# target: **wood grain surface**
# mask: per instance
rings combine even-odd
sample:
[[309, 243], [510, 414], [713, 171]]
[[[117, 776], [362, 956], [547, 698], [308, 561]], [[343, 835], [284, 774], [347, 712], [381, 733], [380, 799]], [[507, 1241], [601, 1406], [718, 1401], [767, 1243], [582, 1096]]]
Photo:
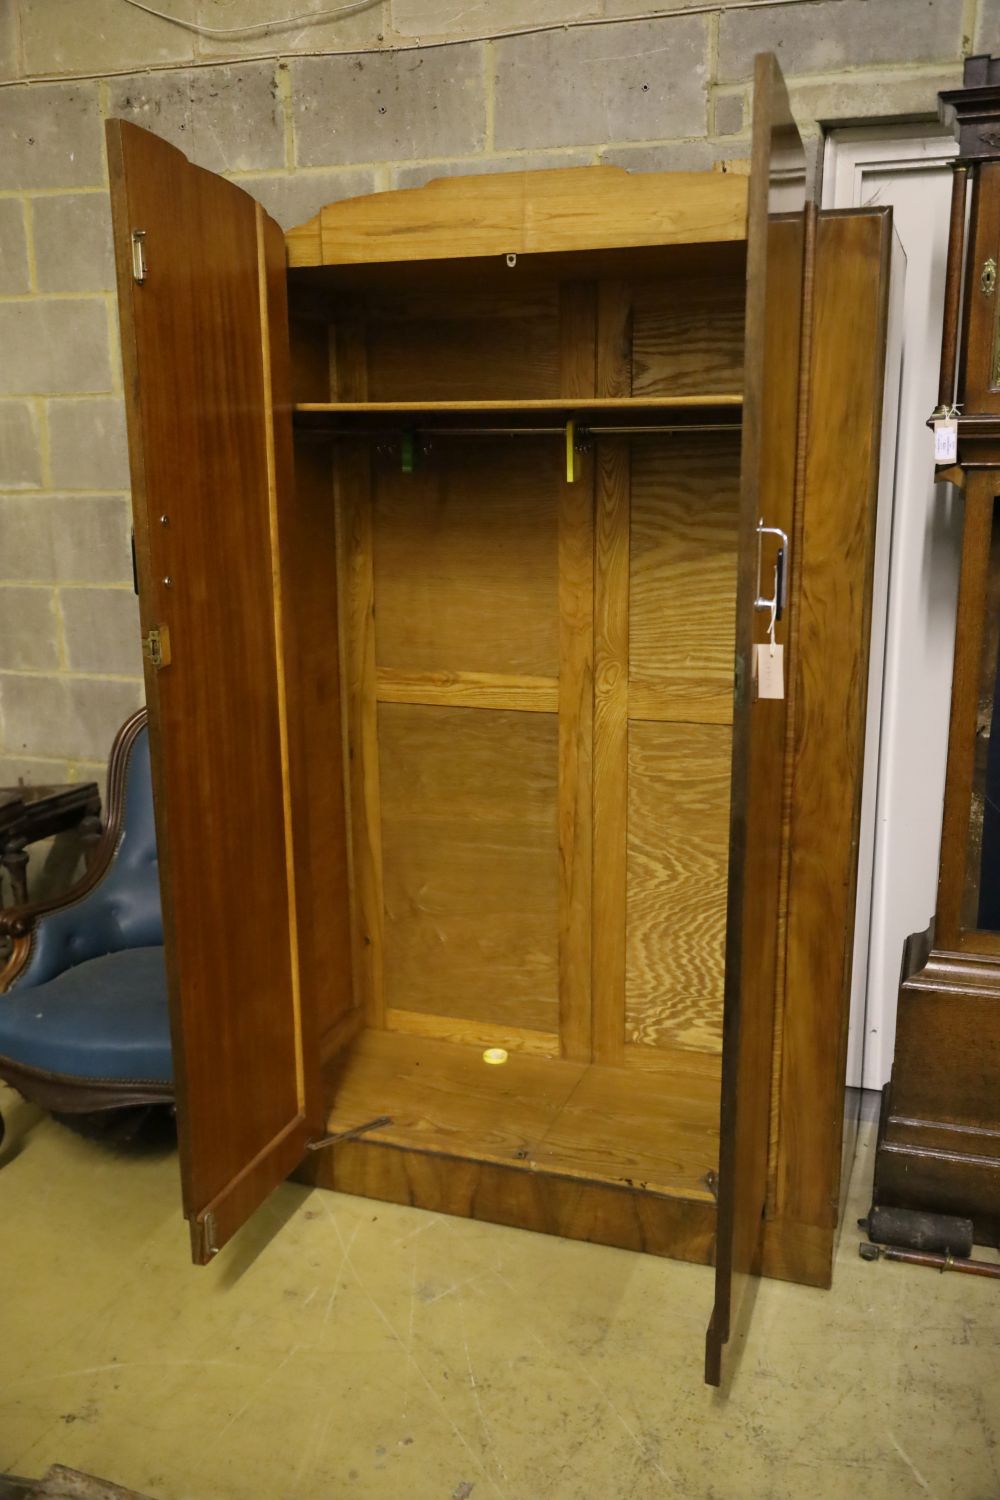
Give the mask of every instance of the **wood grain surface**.
[[[591, 454], [578, 455], [580, 471], [574, 483], [563, 475], [559, 495], [559, 751], [558, 818], [560, 870], [559, 915], [559, 987], [561, 1051], [566, 1058], [588, 1061], [592, 1054], [593, 744], [594, 686], [594, 469]], [[597, 294], [594, 285], [572, 283], [562, 287], [559, 306], [560, 389], [565, 396], [590, 395], [596, 387]]]
[[[627, 719], [629, 627], [629, 552], [631, 457], [628, 439], [602, 438], [595, 447], [594, 662], [593, 775], [593, 925], [592, 960], [593, 1058], [601, 1062], [621, 1062], [624, 1044], [627, 779]], [[631, 390], [631, 298], [627, 284], [609, 281], [599, 287], [597, 312], [596, 384], [599, 395], [627, 397]]]
[[717, 1081], [676, 1053], [669, 1072], [641, 1072], [515, 1052], [500, 1066], [486, 1065], [479, 1049], [426, 1037], [368, 1030], [330, 1066], [334, 1100], [329, 1119], [330, 1131], [350, 1129], [385, 1114], [391, 1121], [366, 1134], [366, 1141], [515, 1167], [588, 1183], [640, 1186], [652, 1193], [712, 1204], [712, 1190], [705, 1176], [717, 1168]]
[[665, 703], [655, 717], [676, 717], [695, 722], [731, 722], [740, 450], [738, 434], [635, 442], [632, 471], [629, 628], [629, 716], [641, 717], [644, 692], [652, 703], [669, 697], [675, 708], [667, 714]]
[[378, 701], [459, 707], [502, 708], [555, 714], [559, 707], [559, 678], [528, 674], [456, 671], [402, 671], [387, 667], [376, 667], [376, 690]]
[[721, 1051], [725, 927], [728, 883], [731, 735], [728, 726], [631, 722], [628, 737], [627, 927], [625, 993], [625, 1036], [630, 1043]]
[[557, 678], [559, 669], [559, 520], [561, 452], [550, 440], [479, 439], [468, 442], [443, 440], [413, 474], [403, 474], [390, 456], [375, 456], [373, 563], [378, 606], [375, 617], [375, 650], [378, 667], [396, 673], [480, 673]]
[[716, 173], [631, 174], [616, 166], [589, 167], [437, 179], [420, 188], [366, 195], [326, 206], [314, 220], [286, 233], [289, 265], [305, 265], [419, 261], [639, 246], [738, 241], [745, 237], [746, 181], [738, 176]]
[[378, 708], [385, 910], [385, 985], [388, 1004], [394, 1008], [557, 1032], [559, 859], [557, 823], [558, 725], [554, 715], [384, 704]]
[[670, 278], [636, 284], [633, 295], [634, 318], [632, 392], [637, 397], [739, 392], [742, 386], [745, 291], [744, 274], [726, 276]]
[[[755, 63], [752, 154], [748, 224], [743, 437], [735, 652], [738, 677], [733, 730], [729, 896], [727, 918], [716, 1291], [716, 1301], [706, 1339], [706, 1380], [721, 1383], [723, 1350], [736, 1319], [753, 1306], [748, 1285], [759, 1268], [767, 1187], [772, 1053], [782, 866], [782, 828], [787, 700], [752, 700], [753, 645], [767, 639], [765, 615], [756, 610], [758, 558], [756, 531], [759, 519], [791, 533], [800, 483], [800, 353], [803, 305], [805, 156], [774, 54], [759, 54]], [[772, 215], [772, 196], [780, 193], [789, 213]], [[787, 618], [778, 629], [783, 644], [788, 630]], [[787, 181], [792, 168], [800, 173], [798, 180]]]
[[435, 293], [368, 299], [366, 307], [368, 335], [369, 399], [375, 401], [542, 399], [559, 395], [558, 291], [555, 284], [526, 293], [514, 277], [509, 290], [446, 299]]
[[847, 1025], [852, 968], [857, 854], [867, 710], [868, 663], [892, 227], [885, 210], [818, 216], [816, 225], [809, 380], [810, 412], [798, 567], [801, 579], [795, 649], [794, 724], [785, 955], [776, 1214], [796, 1222], [833, 1227], [837, 1222]]
[[370, 1025], [382, 1025], [385, 1005], [383, 982], [383, 888], [375, 650], [375, 596], [371, 457], [366, 443], [343, 444], [337, 454], [334, 484], [343, 677], [346, 696], [348, 795], [352, 856], [354, 959], [359, 996]]
[[[266, 332], [269, 297], [284, 290], [269, 283], [266, 250], [275, 243], [254, 201], [233, 185], [192, 165], [173, 147], [127, 122], [110, 121], [107, 128], [142, 628], [168, 627], [173, 659], [159, 671], [147, 665], [146, 682], [177, 1093], [182, 1186], [195, 1260], [207, 1260], [301, 1157], [319, 1096], [319, 1048], [305, 1050], [295, 983], [297, 906], [288, 878], [295, 859], [282, 789], [287, 773], [287, 700], [281, 683], [286, 640], [277, 633], [271, 591], [282, 562], [274, 533], [295, 500], [287, 480], [290, 449], [287, 325], [279, 316]], [[254, 816], [254, 854], [269, 879], [242, 883], [233, 874], [245, 865], [247, 816]], [[146, 232], [147, 277], [141, 285], [132, 278], [132, 230]], [[205, 413], [223, 410], [225, 422], [206, 421]], [[247, 945], [247, 929], [262, 935], [259, 943]]]
[[675, 1196], [658, 1196], [639, 1188], [584, 1181], [510, 1163], [498, 1164], [362, 1139], [311, 1156], [296, 1175], [313, 1185], [385, 1201], [419, 1206], [433, 1213], [443, 1213], [707, 1265], [713, 1261], [716, 1209], [712, 1203]]

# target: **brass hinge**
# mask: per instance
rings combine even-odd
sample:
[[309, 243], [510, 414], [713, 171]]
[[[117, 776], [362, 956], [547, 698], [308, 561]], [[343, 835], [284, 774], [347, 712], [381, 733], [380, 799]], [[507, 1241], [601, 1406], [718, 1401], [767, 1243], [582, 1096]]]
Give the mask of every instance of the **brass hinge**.
[[168, 625], [162, 625], [151, 629], [142, 636], [142, 650], [144, 658], [157, 670], [169, 665], [171, 659], [170, 638]]
[[140, 285], [145, 282], [147, 271], [144, 242], [146, 237], [146, 230], [137, 229], [132, 231], [131, 238], [133, 280]]

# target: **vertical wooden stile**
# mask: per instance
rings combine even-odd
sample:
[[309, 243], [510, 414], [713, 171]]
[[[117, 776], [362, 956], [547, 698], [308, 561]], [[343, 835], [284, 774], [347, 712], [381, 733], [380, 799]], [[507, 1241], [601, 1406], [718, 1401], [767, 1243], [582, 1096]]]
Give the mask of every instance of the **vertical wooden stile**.
[[[629, 591], [630, 448], [628, 438], [603, 438], [596, 446], [594, 625], [594, 831], [593, 1054], [596, 1061], [620, 1064], [624, 1056], [627, 866]], [[600, 286], [597, 325], [597, 395], [627, 396], [631, 389], [631, 304], [628, 286], [610, 281]]]
[[[559, 754], [558, 809], [560, 872], [559, 905], [559, 976], [560, 1048], [563, 1057], [588, 1062], [592, 1051], [591, 989], [593, 840], [592, 821], [594, 639], [593, 624], [594, 520], [594, 467], [588, 459], [575, 483], [563, 481], [559, 501]], [[568, 283], [561, 288], [559, 313], [560, 389], [566, 398], [594, 395], [596, 344], [596, 288], [591, 284]]]
[[[344, 644], [344, 677], [347, 703], [349, 820], [352, 833], [354, 963], [362, 1004], [369, 1026], [384, 1026], [383, 943], [384, 925], [378, 739], [378, 710], [376, 692], [373, 503], [369, 444], [359, 441], [341, 445], [337, 454], [334, 487], [340, 569], [341, 633]], [[364, 400], [367, 396], [366, 332], [363, 320], [355, 319], [338, 324], [335, 351], [335, 387], [341, 400]]]

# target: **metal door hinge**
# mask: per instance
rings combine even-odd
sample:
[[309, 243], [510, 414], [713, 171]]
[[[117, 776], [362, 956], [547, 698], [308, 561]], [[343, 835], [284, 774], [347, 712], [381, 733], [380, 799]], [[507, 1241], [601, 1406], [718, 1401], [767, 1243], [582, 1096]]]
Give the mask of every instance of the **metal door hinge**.
[[152, 628], [142, 636], [142, 650], [145, 660], [158, 670], [170, 664], [171, 656], [169, 628], [165, 625]]
[[216, 1218], [213, 1210], [207, 1210], [204, 1215], [194, 1220], [194, 1250], [196, 1260], [200, 1263], [204, 1263], [219, 1253]]
[[144, 242], [146, 237], [146, 230], [134, 229], [131, 235], [133, 280], [139, 284], [145, 283], [147, 271]]

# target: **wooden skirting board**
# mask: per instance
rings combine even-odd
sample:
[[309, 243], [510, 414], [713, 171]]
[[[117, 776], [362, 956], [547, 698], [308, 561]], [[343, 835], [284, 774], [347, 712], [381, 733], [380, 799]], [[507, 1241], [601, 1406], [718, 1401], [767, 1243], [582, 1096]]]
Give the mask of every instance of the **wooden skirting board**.
[[640, 1188], [615, 1187], [532, 1170], [359, 1139], [310, 1156], [295, 1175], [298, 1180], [318, 1187], [449, 1214], [703, 1264], [713, 1263], [716, 1208], [713, 1203], [652, 1194]]

